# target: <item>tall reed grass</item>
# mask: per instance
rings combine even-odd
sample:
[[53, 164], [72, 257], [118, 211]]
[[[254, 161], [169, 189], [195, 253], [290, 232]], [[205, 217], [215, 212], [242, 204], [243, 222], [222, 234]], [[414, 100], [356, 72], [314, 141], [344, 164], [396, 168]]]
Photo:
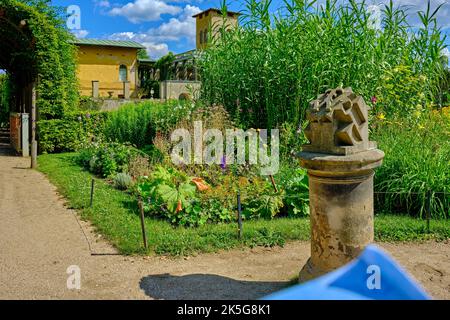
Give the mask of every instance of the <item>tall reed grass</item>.
[[376, 172], [374, 190], [382, 193], [376, 196], [377, 211], [393, 213], [408, 213], [415, 216], [425, 217], [428, 209], [433, 218], [450, 218], [450, 114], [446, 114], [442, 111], [429, 113], [423, 116], [421, 120], [415, 125], [411, 123], [406, 124], [396, 121], [384, 120], [375, 127], [372, 136], [386, 155], [383, 164]]
[[[276, 13], [271, 13], [271, 0], [246, 0], [240, 27], [230, 30], [225, 24], [211, 26], [220, 32], [221, 36], [210, 40], [214, 43], [204, 52], [200, 62], [202, 82], [202, 97], [209, 102], [223, 104], [233, 117], [244, 126], [273, 127], [287, 121], [297, 124], [303, 119], [308, 102], [327, 89], [339, 86], [350, 86], [368, 101], [375, 95], [384, 95], [383, 79], [399, 66], [411, 71], [410, 76], [421, 79], [422, 107], [426, 108], [427, 102], [434, 101], [440, 93], [440, 85], [444, 70], [441, 57], [445, 39], [436, 22], [436, 10], [429, 5], [425, 12], [411, 13], [404, 7], [396, 7], [393, 1], [382, 8], [381, 30], [371, 27], [371, 17], [367, 10], [369, 2], [353, 0], [344, 1], [328, 0], [322, 5], [318, 5], [315, 0], [284, 0], [283, 5]], [[413, 102], [410, 90], [393, 86], [395, 101], [378, 102], [378, 107], [389, 113], [409, 113], [412, 105], [417, 106], [417, 98]], [[423, 26], [418, 28], [409, 27], [407, 18], [409, 14], [418, 14]], [[222, 11], [226, 20], [226, 4], [223, 4]]]
[[109, 113], [108, 118], [105, 124], [104, 135], [107, 140], [125, 143], [130, 143], [139, 148], [153, 144], [153, 139], [157, 132], [164, 132], [168, 130], [180, 120], [187, 116], [195, 106], [190, 102], [183, 102], [175, 100], [170, 100], [164, 103], [157, 101], [148, 101], [137, 103], [131, 103], [123, 105], [120, 109]]

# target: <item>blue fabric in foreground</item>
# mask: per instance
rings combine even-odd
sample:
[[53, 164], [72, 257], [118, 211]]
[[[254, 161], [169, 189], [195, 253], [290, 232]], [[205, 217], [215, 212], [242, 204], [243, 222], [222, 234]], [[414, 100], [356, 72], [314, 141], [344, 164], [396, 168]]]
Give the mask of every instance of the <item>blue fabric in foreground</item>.
[[420, 286], [387, 254], [375, 245], [369, 245], [358, 258], [346, 265], [330, 273], [319, 278], [306, 283], [294, 286], [263, 298], [265, 300], [366, 300], [370, 299], [381, 300], [426, 300], [430, 298]]

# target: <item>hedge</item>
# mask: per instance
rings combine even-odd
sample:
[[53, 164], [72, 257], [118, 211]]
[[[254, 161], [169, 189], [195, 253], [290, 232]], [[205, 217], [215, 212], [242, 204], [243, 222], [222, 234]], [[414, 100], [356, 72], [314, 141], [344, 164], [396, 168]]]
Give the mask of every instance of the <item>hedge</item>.
[[61, 119], [44, 120], [38, 121], [39, 148], [41, 153], [52, 153], [78, 151], [82, 146], [82, 145], [94, 137], [102, 136], [106, 119], [107, 119], [108, 113], [104, 112], [77, 112], [69, 113]]

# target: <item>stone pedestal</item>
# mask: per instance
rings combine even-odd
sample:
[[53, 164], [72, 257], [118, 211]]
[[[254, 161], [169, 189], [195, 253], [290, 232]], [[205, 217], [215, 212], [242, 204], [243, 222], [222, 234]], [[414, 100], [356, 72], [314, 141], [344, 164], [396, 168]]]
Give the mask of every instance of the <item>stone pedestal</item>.
[[311, 234], [311, 257], [300, 272], [299, 281], [303, 282], [337, 269], [357, 257], [366, 246], [372, 242], [374, 237], [373, 208], [373, 183], [374, 169], [381, 165], [384, 153], [376, 148], [376, 143], [368, 140], [368, 108], [361, 96], [355, 95], [350, 88], [346, 89], [339, 88], [328, 91], [312, 102], [307, 112], [310, 123], [305, 132], [310, 144], [304, 146], [299, 156], [301, 166], [307, 169], [309, 178]]
[[373, 183], [374, 169], [380, 165], [384, 156], [382, 151], [376, 149], [347, 156], [339, 156], [305, 152], [300, 154], [301, 166], [308, 169], [310, 196], [311, 244], [311, 257], [301, 271], [299, 279], [301, 282], [306, 281], [329, 272], [349, 262], [360, 254], [367, 245], [373, 242], [374, 233], [373, 220]]

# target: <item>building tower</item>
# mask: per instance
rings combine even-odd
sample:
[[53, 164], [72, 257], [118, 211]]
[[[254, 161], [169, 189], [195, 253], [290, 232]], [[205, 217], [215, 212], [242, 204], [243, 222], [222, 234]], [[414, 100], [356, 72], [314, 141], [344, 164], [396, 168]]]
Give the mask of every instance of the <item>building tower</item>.
[[[196, 49], [199, 50], [205, 49], [208, 46], [209, 32], [212, 32], [212, 37], [215, 39], [219, 31], [218, 29], [222, 26], [224, 18], [221, 10], [211, 8], [197, 14], [193, 16], [196, 20]], [[240, 14], [236, 12], [227, 11], [226, 26], [232, 28], [238, 26], [238, 18]]]

